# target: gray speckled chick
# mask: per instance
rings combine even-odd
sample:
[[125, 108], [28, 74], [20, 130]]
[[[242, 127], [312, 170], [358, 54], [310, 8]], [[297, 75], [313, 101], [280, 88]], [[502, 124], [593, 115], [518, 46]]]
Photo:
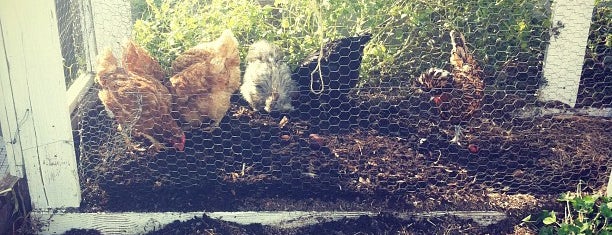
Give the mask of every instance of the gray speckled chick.
[[265, 110], [266, 112], [277, 111], [289, 111], [293, 110], [291, 103], [291, 95], [297, 91], [297, 85], [291, 78], [291, 73], [289, 67], [283, 60], [283, 53], [279, 47], [267, 41], [261, 40], [251, 45], [246, 58], [247, 66], [240, 89], [241, 94], [255, 111]]

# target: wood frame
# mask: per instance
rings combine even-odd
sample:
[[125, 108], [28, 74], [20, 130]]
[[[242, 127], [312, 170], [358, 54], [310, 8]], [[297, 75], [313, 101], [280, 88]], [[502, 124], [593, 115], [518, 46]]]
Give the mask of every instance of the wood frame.
[[3, 94], [0, 103], [5, 117], [1, 119], [3, 130], [3, 137], [7, 144], [7, 151], [10, 163], [9, 171], [13, 175], [26, 178], [33, 208], [42, 210], [55, 208], [76, 207], [80, 205], [81, 195], [69, 112], [66, 103], [66, 89], [54, 1], [22, 0], [24, 1], [0, 1], [0, 56], [0, 83], [0, 88]]
[[0, 3], [0, 82], [0, 123], [3, 127], [2, 135], [5, 140], [10, 174], [27, 179], [32, 200], [32, 205], [35, 210], [53, 209], [80, 206], [81, 197], [70, 116], [89, 87], [93, 86], [93, 69], [96, 63], [93, 59], [101, 47], [112, 46], [114, 51], [120, 51], [120, 41], [130, 36], [131, 26], [129, 1], [116, 0], [112, 1], [98, 0], [79, 1], [83, 15], [81, 24], [85, 33], [86, 54], [89, 72], [80, 76], [67, 91], [65, 85], [55, 5], [53, 1], [46, 1], [42, 4], [34, 0], [4, 1]]
[[[206, 215], [211, 218], [246, 225], [254, 223], [281, 228], [293, 228], [315, 224], [324, 221], [332, 221], [347, 218], [357, 218], [364, 215], [369, 216], [378, 216], [380, 212], [355, 211], [351, 212], [341, 211], [322, 211], [318, 212], [310, 211], [243, 211], [239, 212], [184, 212], [136, 213], [65, 213], [61, 214], [45, 213], [40, 214], [42, 220], [52, 221], [49, 226], [44, 227], [42, 232], [46, 234], [61, 234], [71, 229], [95, 229], [104, 234], [142, 234], [157, 230], [176, 220], [183, 221]], [[494, 211], [434, 211], [419, 213], [393, 213], [396, 217], [407, 219], [425, 219], [439, 217], [455, 216], [466, 219], [472, 219], [482, 226], [488, 226], [507, 218], [505, 213]]]
[[546, 51], [545, 61], [543, 69], [544, 76], [548, 84], [540, 89], [540, 99], [544, 101], [554, 100], [563, 102], [571, 107], [575, 107], [578, 92], [588, 37], [595, 1], [593, 0], [576, 1], [570, 0], [555, 0], [552, 5], [552, 22], [555, 27], [557, 22], [564, 26], [559, 29], [559, 34], [550, 38], [550, 43]]

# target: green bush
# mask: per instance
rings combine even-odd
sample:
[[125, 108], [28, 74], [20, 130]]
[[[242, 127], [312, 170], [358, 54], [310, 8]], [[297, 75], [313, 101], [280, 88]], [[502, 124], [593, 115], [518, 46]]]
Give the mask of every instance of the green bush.
[[213, 40], [220, 35], [223, 30], [231, 28], [241, 44], [241, 58], [244, 58], [249, 45], [258, 39], [266, 39], [274, 42], [286, 49], [289, 61], [293, 64], [308, 53], [320, 43], [320, 37], [316, 37], [318, 27], [314, 26], [316, 22], [314, 12], [308, 2], [298, 2], [292, 1], [278, 2], [273, 5], [262, 6], [257, 1], [247, 0], [226, 1], [220, 0], [205, 1], [191, 0], [182, 1], [166, 0], [158, 3], [151, 0], [147, 0], [148, 9], [144, 12], [142, 20], [137, 20], [134, 25], [134, 35], [136, 41], [147, 48], [158, 59], [165, 68], [169, 68], [170, 64], [181, 52], [201, 42]]
[[441, 1], [427, 0], [402, 0], [398, 1], [376, 0], [372, 1], [354, 0], [307, 0], [301, 1], [279, 0], [273, 1], [239, 0], [232, 1], [218, 0], [146, 0], [146, 5], [140, 0], [133, 0], [133, 5], [141, 19], [136, 20], [134, 27], [135, 40], [146, 47], [167, 68], [175, 57], [186, 49], [200, 42], [214, 39], [226, 28], [232, 29], [242, 46], [241, 55], [243, 59], [249, 44], [259, 39], [266, 39], [274, 42], [287, 51], [289, 64], [295, 67], [304, 56], [318, 49], [323, 42], [364, 32], [372, 32], [373, 38], [366, 48], [362, 68], [362, 84], [381, 85], [397, 85], [417, 76], [426, 69], [432, 66], [444, 67], [447, 63], [450, 50], [448, 31], [455, 28], [463, 33], [490, 76], [507, 61], [522, 56], [541, 58], [548, 38], [549, 14], [543, 0], [476, 0], [472, 1], [452, 0]]
[[580, 189], [575, 193], [562, 194], [558, 200], [565, 205], [564, 213], [562, 218], [557, 217], [558, 213], [554, 211], [543, 210], [533, 221], [531, 215], [523, 219], [523, 224], [528, 224], [539, 228], [539, 234], [544, 235], [561, 234], [559, 235], [582, 234], [588, 235], [595, 234], [607, 235], [612, 234], [612, 224], [610, 223], [612, 219], [612, 198], [603, 196], [596, 194], [591, 195], [582, 193]]
[[[591, 27], [589, 33], [589, 38], [587, 48], [587, 56], [593, 59], [597, 62], [601, 62], [608, 63], [612, 62], [612, 58], [610, 58], [612, 47], [612, 34], [610, 30], [612, 30], [612, 0], [596, 0], [596, 7], [594, 11]], [[605, 60], [611, 60], [609, 61], [603, 61]]]

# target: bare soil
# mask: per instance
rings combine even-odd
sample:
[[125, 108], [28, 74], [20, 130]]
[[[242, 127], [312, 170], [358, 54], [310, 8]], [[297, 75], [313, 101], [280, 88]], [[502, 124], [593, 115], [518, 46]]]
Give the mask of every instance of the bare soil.
[[[555, 209], [554, 199], [561, 193], [574, 190], [580, 181], [585, 192], [601, 190], [606, 182], [612, 160], [611, 119], [576, 116], [553, 116], [520, 118], [498, 110], [514, 111], [528, 105], [510, 95], [504, 95], [505, 99], [495, 99], [496, 94], [489, 96], [488, 101], [495, 108], [471, 121], [468, 133], [470, 144], [477, 146], [477, 151], [450, 142], [451, 137], [436, 120], [435, 109], [418, 97], [407, 98], [397, 91], [377, 91], [358, 95], [347, 101], [347, 105], [315, 113], [303, 112], [262, 114], [250, 111], [236, 96], [234, 104], [218, 129], [187, 131], [187, 146], [184, 152], [169, 150], [156, 154], [127, 151], [114, 123], [97, 102], [82, 115], [79, 152], [84, 211], [236, 211], [289, 210], [328, 211], [332, 210], [381, 212], [381, 216], [323, 223], [296, 231], [295, 234], [377, 234], [402, 230], [409, 234], [424, 234], [431, 230], [432, 221], [437, 232], [450, 234], [513, 233], [524, 216], [544, 208]], [[506, 212], [510, 218], [497, 226], [481, 227], [472, 222], [449, 217], [427, 222], [403, 220], [385, 216], [386, 212], [422, 212], [440, 210], [492, 210]], [[216, 229], [220, 234], [237, 229], [247, 234], [278, 234], [272, 228], [242, 227], [221, 222], [202, 223], [205, 218], [174, 226], [176, 231], [199, 234], [187, 229]], [[287, 116], [288, 122], [280, 122]]]
[[[75, 133], [83, 200], [80, 210], [84, 212], [107, 211], [151, 212], [156, 211], [286, 211], [294, 210], [315, 211], [377, 211], [380, 215], [330, 221], [296, 229], [284, 230], [255, 224], [247, 226], [201, 217], [184, 222], [175, 222], [151, 234], [536, 234], [533, 228], [519, 225], [522, 218], [545, 209], [563, 211], [555, 201], [560, 193], [575, 190], [579, 182], [584, 192], [604, 191], [612, 164], [612, 119], [572, 115], [540, 116], [518, 115], [526, 108], [552, 108], [571, 110], [560, 103], [538, 103], [535, 93], [543, 81], [541, 56], [523, 54], [498, 72], [486, 67], [486, 93], [481, 112], [465, 126], [466, 134], [463, 145], [451, 143], [451, 127], [441, 124], [437, 111], [427, 99], [406, 90], [366, 88], [359, 93], [344, 97], [327, 97], [317, 104], [294, 103], [297, 110], [288, 114], [251, 112], [237, 94], [232, 100], [233, 105], [219, 128], [188, 131], [186, 151], [167, 150], [156, 154], [128, 151], [115, 123], [107, 115], [96, 96], [97, 91], [93, 88], [76, 115], [80, 127]], [[603, 45], [606, 30], [605, 22], [591, 26], [590, 42], [597, 44], [586, 57], [576, 107], [612, 108], [610, 67], [604, 63], [610, 59], [610, 47]], [[404, 219], [391, 216], [395, 212], [455, 211], [490, 210], [504, 212], [509, 218], [491, 226], [481, 226], [471, 221], [450, 216], [426, 220]]]

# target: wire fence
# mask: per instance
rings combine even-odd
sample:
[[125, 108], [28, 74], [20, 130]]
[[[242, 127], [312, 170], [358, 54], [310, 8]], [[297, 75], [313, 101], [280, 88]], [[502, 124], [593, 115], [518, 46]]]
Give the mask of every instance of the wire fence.
[[[4, 177], [4, 175], [8, 174], [8, 170], [9, 164], [7, 157], [6, 144], [5, 146], [4, 139], [2, 138], [0, 138], [0, 176]], [[1, 131], [1, 127], [0, 129]]]
[[[594, 11], [577, 103], [573, 108], [558, 102], [538, 101], [538, 89], [547, 82], [542, 72], [546, 47], [563, 25], [550, 22], [548, 4], [537, 0], [528, 20], [502, 14], [504, 9], [522, 15], [523, 5], [504, 6], [460, 4], [453, 1], [450, 8], [415, 16], [400, 12], [393, 20], [372, 25], [366, 33], [347, 27], [321, 41], [324, 46], [304, 48], [301, 57], [291, 54], [296, 42], [308, 42], [312, 37], [272, 36], [236, 26], [237, 22], [222, 24], [232, 28], [238, 44], [233, 52], [232, 39], [219, 39], [218, 43], [198, 43], [216, 40], [222, 32], [190, 37], [193, 41], [176, 48], [166, 39], [200, 30], [200, 25], [188, 31], [162, 31], [182, 26], [170, 19], [156, 22], [155, 13], [116, 13], [136, 18], [135, 49], [149, 52], [132, 54], [119, 46], [124, 37], [106, 37], [115, 59], [99, 56], [96, 82], [78, 108], [77, 146], [84, 209], [95, 211], [265, 210], [354, 209], [381, 210], [473, 210], [498, 208], [494, 194], [549, 196], [575, 189], [582, 182], [586, 191], [598, 190], [606, 184], [611, 164], [610, 118], [584, 115], [530, 115], [526, 110], [560, 109], [569, 112], [580, 108], [609, 109], [612, 103], [612, 72], [607, 64], [612, 54], [606, 33], [611, 24], [604, 17], [610, 6], [600, 5]], [[79, 64], [78, 42], [77, 16], [66, 13], [58, 20], [70, 64]], [[249, 47], [262, 37], [280, 46], [282, 56], [272, 62], [254, 59], [257, 50]], [[276, 19], [279, 27], [307, 16], [289, 16], [281, 4], [260, 13]], [[474, 11], [475, 17], [491, 14], [485, 23], [469, 17], [449, 28], [444, 22], [459, 9]], [[181, 15], [179, 4], [169, 6], [167, 14]], [[145, 26], [165, 33], [143, 36]], [[428, 7], [401, 1], [395, 7]], [[198, 5], [215, 17], [214, 6]], [[186, 18], [183, 23], [217, 23]], [[68, 9], [71, 1], [62, 1], [57, 10]], [[263, 56], [273, 56], [275, 52], [262, 49]], [[162, 63], [157, 65], [146, 58], [150, 55]], [[191, 16], [204, 18], [194, 7]], [[365, 14], [348, 7], [345, 11]], [[506, 28], [505, 21], [517, 24]], [[285, 64], [291, 71], [282, 72]]]
[[83, 10], [81, 1], [66, 1], [56, 0], [56, 5], [58, 25], [58, 29], [60, 36], [61, 48], [64, 64], [64, 73], [66, 82], [66, 86], [70, 86], [81, 74], [89, 70], [86, 57], [85, 44], [86, 41], [84, 36], [87, 32], [84, 27]]

